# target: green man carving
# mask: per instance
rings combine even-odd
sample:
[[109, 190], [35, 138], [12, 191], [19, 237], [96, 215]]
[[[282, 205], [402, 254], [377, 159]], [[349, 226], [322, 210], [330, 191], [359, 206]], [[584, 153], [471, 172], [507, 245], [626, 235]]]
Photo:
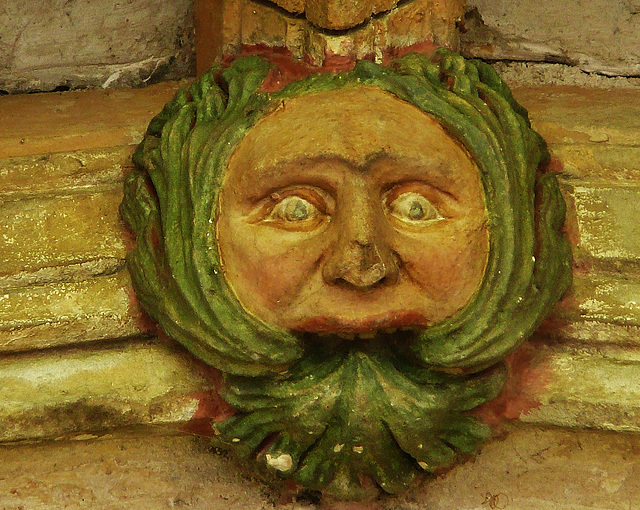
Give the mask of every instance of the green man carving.
[[458, 452], [472, 452], [489, 434], [488, 428], [467, 412], [499, 395], [506, 375], [501, 361], [533, 332], [570, 284], [570, 249], [563, 234], [564, 204], [554, 175], [543, 171], [549, 156], [542, 138], [531, 129], [526, 113], [490, 66], [440, 50], [431, 58], [413, 53], [384, 66], [362, 61], [350, 72], [314, 74], [267, 93], [267, 85], [280, 69], [260, 57], [240, 58], [223, 70], [215, 68], [177, 95], [152, 122], [135, 156], [137, 168], [127, 179], [121, 213], [137, 236], [137, 245], [127, 258], [138, 300], [167, 333], [226, 376], [222, 397], [238, 411], [233, 417], [212, 425], [219, 441], [272, 472], [342, 498], [359, 499], [383, 490], [393, 494], [408, 486], [418, 473], [452, 464]]

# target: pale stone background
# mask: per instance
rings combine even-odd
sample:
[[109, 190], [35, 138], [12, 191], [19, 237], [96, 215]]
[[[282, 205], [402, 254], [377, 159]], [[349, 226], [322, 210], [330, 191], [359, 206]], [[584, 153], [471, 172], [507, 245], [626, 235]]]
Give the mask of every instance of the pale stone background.
[[192, 0], [2, 0], [0, 4], [0, 92], [50, 91], [80, 88], [138, 86], [179, 78], [195, 74]]
[[533, 85], [538, 84], [569, 84], [605, 87], [617, 86], [628, 87], [640, 87], [640, 0], [467, 0], [467, 12], [465, 18], [466, 34], [462, 34], [462, 50], [468, 56], [474, 56], [498, 62], [498, 68], [506, 79], [512, 83]]
[[[0, 3], [0, 92], [50, 91], [71, 88], [138, 86], [194, 75], [195, 67], [193, 24], [193, 0], [6, 0]], [[467, 0], [466, 33], [462, 37], [462, 51], [467, 55], [490, 59], [510, 83], [518, 85], [557, 84], [572, 84], [602, 87], [640, 87], [640, 0], [572, 0], [565, 2], [554, 0]]]

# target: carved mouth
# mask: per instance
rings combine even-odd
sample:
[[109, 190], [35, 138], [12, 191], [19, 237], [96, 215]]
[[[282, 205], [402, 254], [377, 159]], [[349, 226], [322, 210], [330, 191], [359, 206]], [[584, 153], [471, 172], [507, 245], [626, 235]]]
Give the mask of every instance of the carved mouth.
[[431, 323], [420, 313], [416, 311], [402, 311], [382, 314], [382, 315], [366, 317], [361, 319], [349, 319], [338, 317], [317, 316], [305, 321], [295, 328], [296, 333], [312, 333], [320, 335], [336, 335], [342, 338], [351, 339], [357, 338], [362, 339], [371, 339], [382, 333], [389, 334], [394, 333], [399, 330], [404, 331], [410, 330], [414, 331], [423, 329]]

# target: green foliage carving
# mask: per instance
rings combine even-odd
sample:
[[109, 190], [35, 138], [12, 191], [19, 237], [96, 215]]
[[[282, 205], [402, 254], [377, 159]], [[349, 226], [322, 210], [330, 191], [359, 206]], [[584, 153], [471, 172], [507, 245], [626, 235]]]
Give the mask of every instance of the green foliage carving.
[[344, 499], [364, 499], [377, 491], [373, 485], [361, 483], [364, 475], [386, 492], [395, 493], [407, 487], [419, 471], [432, 472], [455, 461], [457, 451], [471, 453], [489, 436], [489, 429], [472, 417], [461, 414], [498, 395], [505, 377], [502, 367], [465, 378], [451, 376], [401, 361], [379, 343], [358, 349], [314, 346], [284, 381], [272, 378], [229, 378], [224, 398], [245, 413], [216, 425], [215, 429], [225, 443], [235, 445], [240, 455], [250, 457], [260, 449], [259, 461], [283, 475], [289, 475], [305, 487], [321, 490]]
[[[386, 66], [360, 61], [351, 72], [315, 74], [269, 94], [260, 88], [274, 66], [256, 56], [239, 59], [225, 69], [212, 69], [192, 85], [180, 91], [153, 120], [134, 157], [137, 169], [127, 177], [121, 214], [137, 236], [137, 245], [127, 258], [138, 300], [163, 329], [198, 357], [227, 375], [223, 397], [237, 409], [237, 415], [214, 426], [220, 441], [232, 446], [239, 455], [256, 458], [266, 469], [346, 499], [368, 496], [375, 485], [392, 494], [407, 486], [417, 474], [451, 464], [457, 451], [472, 452], [489, 434], [488, 428], [464, 412], [496, 397], [505, 381], [501, 360], [531, 334], [571, 283], [570, 250], [563, 232], [564, 204], [554, 175], [539, 171], [549, 157], [544, 142], [531, 128], [526, 113], [490, 66], [441, 50], [431, 58], [413, 53]], [[225, 280], [216, 243], [216, 227], [220, 187], [229, 158], [247, 130], [286, 99], [327, 90], [376, 86], [434, 116], [446, 130], [463, 144], [479, 166], [489, 216], [490, 252], [484, 279], [474, 299], [450, 320], [421, 332], [408, 331], [366, 342], [319, 341], [310, 335], [298, 335], [262, 322], [244, 311]]]

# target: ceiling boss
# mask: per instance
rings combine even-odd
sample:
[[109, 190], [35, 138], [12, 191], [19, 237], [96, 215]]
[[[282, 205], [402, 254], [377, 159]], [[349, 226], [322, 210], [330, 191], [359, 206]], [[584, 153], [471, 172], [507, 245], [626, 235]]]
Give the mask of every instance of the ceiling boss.
[[166, 333], [226, 376], [222, 397], [237, 411], [233, 417], [213, 424], [218, 440], [267, 470], [311, 488], [346, 499], [366, 498], [381, 490], [393, 494], [407, 487], [418, 474], [453, 464], [459, 452], [473, 452], [491, 431], [468, 412], [499, 395], [506, 375], [501, 361], [532, 333], [571, 283], [570, 250], [563, 232], [564, 204], [554, 174], [545, 172], [548, 155], [544, 141], [530, 126], [526, 113], [490, 66], [440, 49], [430, 57], [412, 53], [383, 65], [361, 60], [350, 71], [315, 73], [274, 88], [272, 79], [279, 65], [257, 56], [239, 58], [224, 68], [214, 68], [179, 93], [152, 122], [135, 156], [136, 170], [128, 176], [121, 213], [138, 238], [127, 260], [139, 301]]

